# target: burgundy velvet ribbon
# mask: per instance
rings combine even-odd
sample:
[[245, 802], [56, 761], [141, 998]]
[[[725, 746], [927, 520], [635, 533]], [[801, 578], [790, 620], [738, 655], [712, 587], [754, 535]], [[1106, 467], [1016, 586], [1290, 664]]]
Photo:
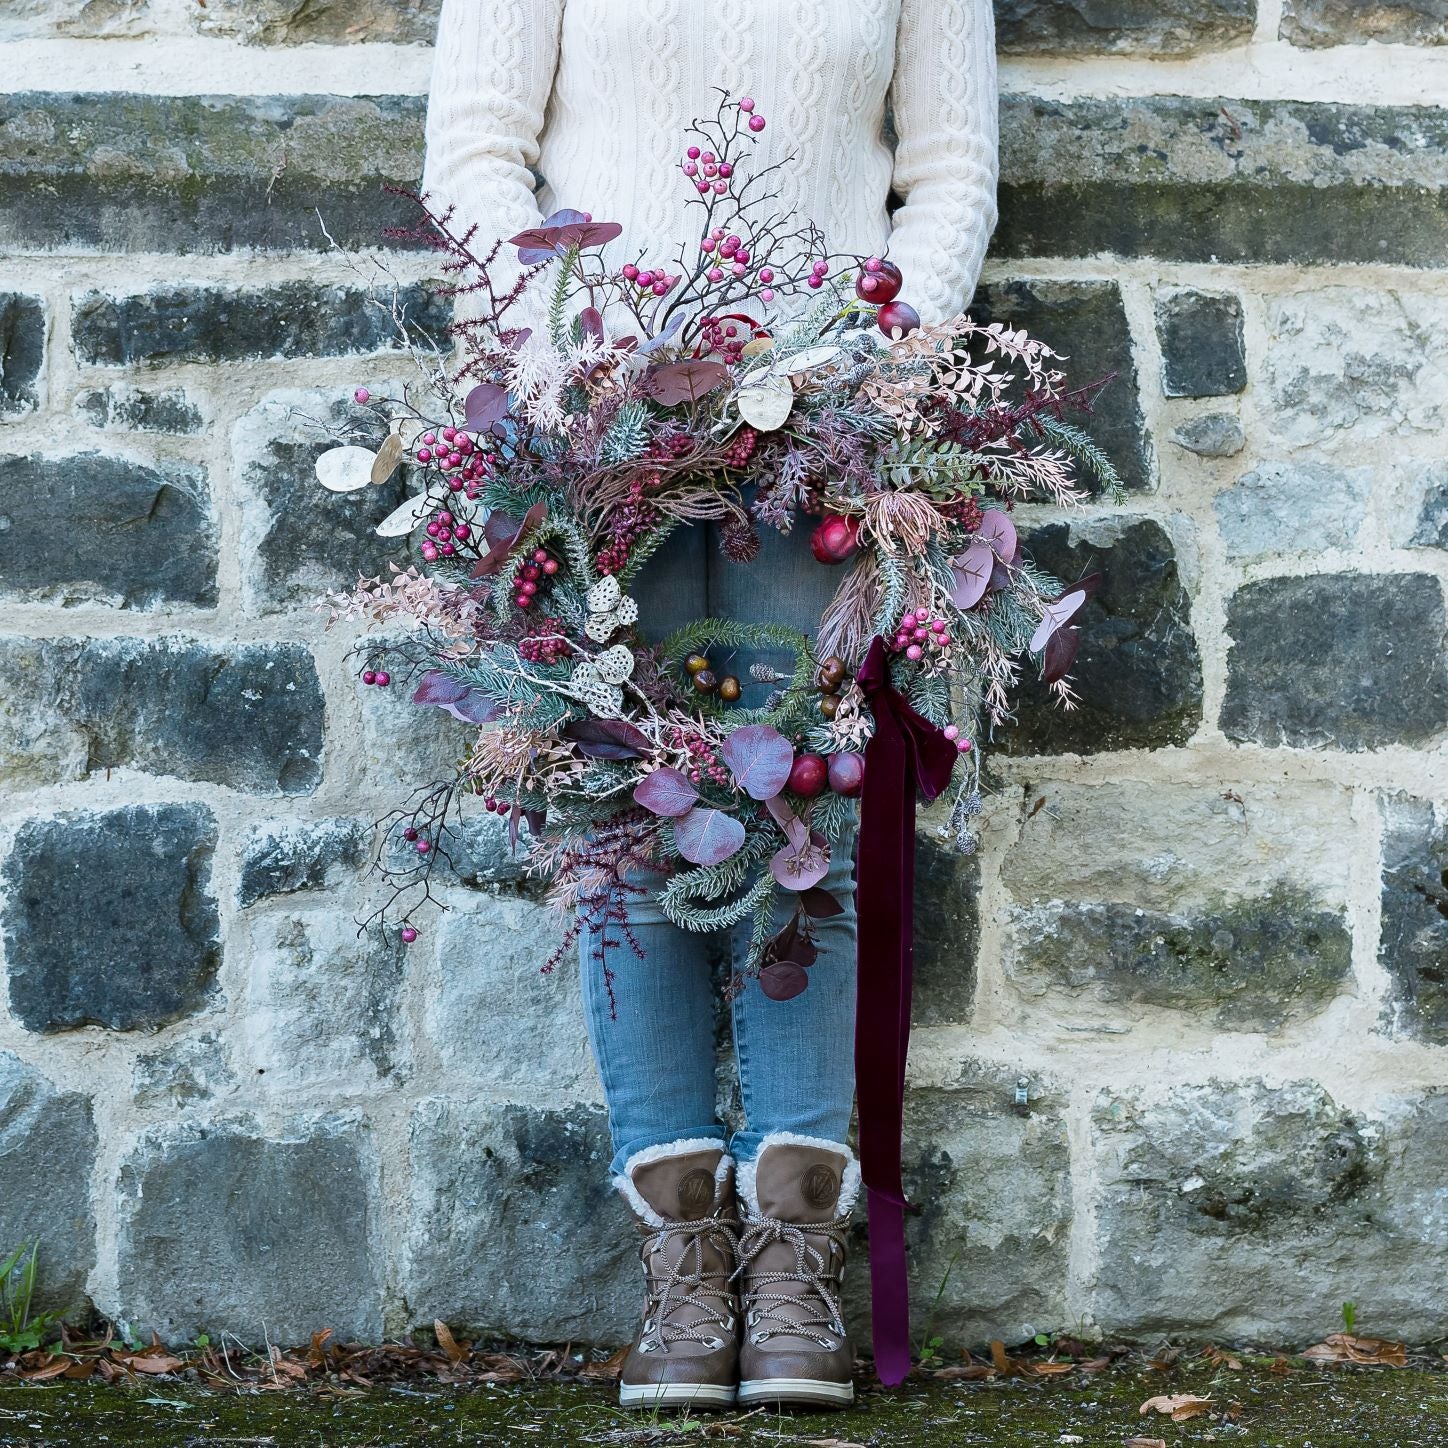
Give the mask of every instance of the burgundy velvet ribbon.
[[916, 793], [931, 801], [947, 787], [957, 755], [955, 744], [913, 709], [891, 683], [884, 640], [874, 638], [857, 678], [871, 705], [876, 729], [866, 749], [857, 863], [858, 987], [855, 1054], [862, 1177], [867, 1191], [874, 1355], [877, 1375], [886, 1386], [901, 1383], [910, 1370], [908, 1287], [904, 1238], [905, 1198], [901, 1178], [901, 1142], [905, 1070], [910, 1030], [913, 981], [913, 903]]

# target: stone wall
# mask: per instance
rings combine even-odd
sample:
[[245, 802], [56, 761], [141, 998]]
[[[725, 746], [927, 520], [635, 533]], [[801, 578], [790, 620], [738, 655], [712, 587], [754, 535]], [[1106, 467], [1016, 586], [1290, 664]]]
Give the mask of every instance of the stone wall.
[[[1034, 708], [998, 751], [981, 852], [949, 856], [924, 828], [922, 960], [908, 1150], [918, 1300], [951, 1342], [1063, 1328], [1302, 1339], [1332, 1328], [1346, 1298], [1368, 1328], [1422, 1338], [1448, 1331], [1448, 785], [1443, 583], [1448, 576], [1448, 112], [1442, 0], [997, 0], [1003, 46], [1003, 216], [981, 308], [1028, 324], [1090, 368], [1120, 373], [1097, 422], [1131, 485], [1126, 504], [1030, 519], [1030, 545], [1047, 565], [1108, 575], [1088, 618], [1074, 715]], [[439, 1315], [501, 1336], [610, 1341], [625, 1335], [636, 1295], [572, 978], [537, 973], [557, 929], [481, 823], [446, 894], [454, 909], [403, 954], [357, 941], [368, 820], [446, 739], [383, 690], [361, 691], [311, 603], [323, 588], [387, 558], [369, 526], [398, 500], [385, 489], [339, 501], [314, 487], [306, 417], [337, 416], [351, 387], [397, 368], [361, 275], [325, 239], [371, 247], [389, 210], [378, 183], [416, 179], [434, 0], [11, 0], [0, 99], [0, 939], [0, 1244], [42, 1237], [46, 1293], [169, 1335], [225, 1326], [251, 1339], [396, 1332]], [[406, 291], [426, 262], [389, 258]]]

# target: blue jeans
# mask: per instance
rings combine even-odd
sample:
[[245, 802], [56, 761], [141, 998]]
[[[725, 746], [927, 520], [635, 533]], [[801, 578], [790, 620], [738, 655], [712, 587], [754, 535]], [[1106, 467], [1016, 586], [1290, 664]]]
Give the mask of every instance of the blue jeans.
[[[582, 992], [589, 1039], [607, 1103], [616, 1174], [637, 1151], [683, 1139], [709, 1138], [724, 1143], [729, 1133], [717, 1122], [715, 1025], [718, 990], [712, 976], [708, 936], [679, 929], [664, 918], [653, 900], [644, 895], [628, 905], [629, 922], [646, 954], [642, 960], [622, 940], [604, 955], [612, 974], [612, 1002], [596, 952], [598, 932], [585, 929], [581, 941]], [[730, 1141], [730, 1151], [740, 1161], [753, 1160], [765, 1135], [782, 1131], [842, 1142], [847, 1135], [854, 1095], [855, 944], [856, 924], [849, 843], [843, 843], [823, 884], [845, 907], [842, 914], [813, 924], [819, 953], [806, 990], [788, 1001], [770, 1000], [752, 978], [732, 1000], [733, 1041], [746, 1124]], [[738, 968], [748, 935], [748, 920], [731, 932], [730, 963]], [[787, 921], [793, 896], [781, 893], [778, 924]]]

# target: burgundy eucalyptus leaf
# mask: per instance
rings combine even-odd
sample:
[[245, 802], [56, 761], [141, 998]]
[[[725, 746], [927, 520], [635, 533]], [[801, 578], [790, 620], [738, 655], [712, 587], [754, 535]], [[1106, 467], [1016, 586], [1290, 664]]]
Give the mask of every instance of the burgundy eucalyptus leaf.
[[651, 747], [649, 739], [639, 729], [623, 720], [589, 719], [569, 722], [560, 733], [576, 746], [579, 752], [587, 757], [610, 760], [628, 760], [644, 756]]
[[951, 564], [952, 583], [950, 597], [955, 606], [963, 611], [976, 605], [987, 591], [996, 561], [993, 549], [986, 543], [976, 543]]
[[556, 212], [540, 226], [526, 230], [508, 239], [508, 243], [517, 247], [520, 263], [531, 265], [548, 261], [554, 256], [575, 247], [582, 249], [603, 245], [621, 235], [622, 227], [619, 223], [590, 222], [583, 213], [573, 211]]
[[678, 817], [689, 811], [699, 800], [698, 792], [685, 774], [676, 768], [665, 766], [647, 775], [633, 790], [634, 801], [658, 816]]
[[786, 786], [794, 761], [794, 751], [788, 740], [776, 729], [768, 725], [750, 725], [738, 729], [729, 735], [719, 750], [739, 786], [755, 800], [770, 800]]
[[1054, 683], [1066, 675], [1074, 663], [1078, 652], [1081, 635], [1080, 627], [1067, 627], [1055, 632], [1047, 642], [1043, 655], [1042, 678], [1047, 683]]
[[1018, 549], [1018, 533], [1008, 514], [998, 509], [988, 509], [983, 514], [982, 521], [977, 531], [977, 537], [988, 544], [999, 559], [1005, 563], [1011, 562]]
[[499, 384], [483, 383], [472, 388], [465, 400], [465, 424], [468, 430], [476, 432], [485, 431], [507, 414], [509, 405], [507, 389]]
[[715, 388], [729, 381], [731, 375], [726, 367], [716, 361], [690, 360], [655, 367], [645, 374], [645, 385], [651, 396], [663, 406], [670, 407], [700, 400]]
[[1009, 566], [997, 559], [994, 563], [992, 568], [988, 586], [991, 592], [998, 592], [1009, 588], [1012, 581], [1012, 573]]
[[1028, 645], [1030, 652], [1040, 652], [1049, 640], [1058, 630], [1066, 625], [1085, 603], [1086, 597], [1084, 590], [1076, 589], [1043, 606], [1043, 617]]
[[474, 578], [489, 576], [499, 571], [520, 540], [528, 535], [543, 522], [547, 515], [546, 504], [536, 502], [528, 511], [520, 524], [512, 527], [514, 520], [497, 513], [492, 513], [484, 526], [484, 537], [491, 544], [489, 552], [477, 560], [472, 568], [470, 576]]
[[497, 701], [441, 671], [431, 671], [424, 675], [412, 697], [412, 703], [424, 706], [435, 706], [443, 709], [461, 722], [475, 724], [491, 723], [501, 715], [501, 707]]
[[579, 319], [581, 330], [584, 336], [597, 343], [603, 343], [605, 335], [602, 316], [597, 308], [590, 306], [582, 309], [579, 314]]
[[776, 796], [766, 799], [766, 808], [784, 833], [792, 848], [796, 850], [802, 849], [808, 843], [809, 835], [807, 826], [780, 797]]
[[743, 825], [730, 815], [713, 808], [695, 807], [676, 821], [674, 828], [675, 845], [683, 859], [698, 865], [716, 865], [731, 857], [743, 846], [746, 835]]
[[786, 1001], [802, 993], [808, 986], [808, 973], [802, 966], [789, 961], [771, 963], [763, 967], [759, 975], [761, 989], [768, 998], [778, 1001]]
[[1085, 593], [1088, 600], [1095, 597], [1104, 583], [1104, 573], [1097, 571], [1085, 576], [1069, 587], [1067, 591], [1074, 591], [1079, 590]]
[[640, 356], [648, 355], [670, 344], [682, 328], [685, 320], [684, 311], [675, 311], [658, 334], [645, 340], [637, 346], [637, 351]]
[[789, 952], [778, 957], [781, 963], [793, 963], [806, 968], [813, 966], [817, 962], [819, 952], [817, 944], [810, 936], [801, 934], [797, 939]]
[[524, 809], [523, 816], [529, 828], [531, 834], [536, 838], [540, 837], [546, 825], [546, 810], [540, 809]]
[[510, 849], [515, 852], [519, 841], [519, 823], [523, 814], [522, 806], [515, 801], [509, 814], [508, 827], [508, 833]]
[[845, 908], [832, 893], [817, 886], [808, 888], [799, 892], [800, 905], [812, 919], [823, 919], [832, 918], [843, 913]]

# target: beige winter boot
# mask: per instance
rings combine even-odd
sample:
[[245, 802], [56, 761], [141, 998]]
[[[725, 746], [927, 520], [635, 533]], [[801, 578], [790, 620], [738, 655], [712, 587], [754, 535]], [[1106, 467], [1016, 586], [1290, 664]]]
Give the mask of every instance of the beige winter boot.
[[859, 1186], [859, 1167], [847, 1145], [778, 1132], [766, 1137], [756, 1160], [739, 1168], [739, 1188], [746, 1210], [739, 1246], [744, 1333], [740, 1354], [739, 1403], [790, 1402], [839, 1407], [853, 1402], [853, 1352], [842, 1320], [840, 1298], [846, 1251], [845, 1233]]
[[632, 1156], [615, 1182], [638, 1220], [646, 1291], [642, 1325], [621, 1373], [620, 1404], [631, 1407], [665, 1406], [726, 1407], [735, 1402], [738, 1379], [738, 1306], [734, 1278], [737, 1262], [737, 1209], [734, 1196], [733, 1160], [715, 1141], [693, 1140], [647, 1149]]

